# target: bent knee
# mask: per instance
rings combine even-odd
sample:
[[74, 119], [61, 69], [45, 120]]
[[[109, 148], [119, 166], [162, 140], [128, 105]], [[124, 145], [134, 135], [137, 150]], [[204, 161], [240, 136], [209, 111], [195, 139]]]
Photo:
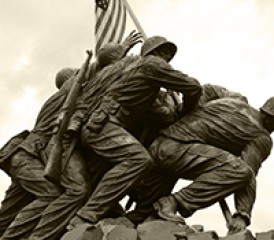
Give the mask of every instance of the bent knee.
[[145, 149], [141, 148], [134, 151], [131, 151], [131, 155], [128, 160], [130, 160], [127, 162], [130, 162], [134, 165], [138, 165], [146, 167], [149, 166], [153, 165], [154, 163], [153, 159], [150, 153]]
[[66, 189], [66, 195], [74, 197], [77, 197], [79, 199], [87, 199], [90, 195], [90, 191], [91, 193], [89, 185], [86, 183], [84, 183], [84, 184], [71, 187]]
[[145, 155], [144, 156], [142, 160], [143, 167], [146, 169], [150, 169], [155, 166], [155, 161], [151, 156], [149, 153]]
[[248, 182], [252, 181], [253, 178], [255, 178], [255, 174], [251, 167], [250, 167], [246, 164], [242, 164], [241, 166], [242, 178], [244, 182]]

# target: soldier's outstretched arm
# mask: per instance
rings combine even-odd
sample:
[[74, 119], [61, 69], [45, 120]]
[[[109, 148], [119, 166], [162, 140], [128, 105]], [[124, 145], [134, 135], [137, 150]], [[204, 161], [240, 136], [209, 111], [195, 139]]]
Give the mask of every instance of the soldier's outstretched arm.
[[138, 43], [141, 43], [143, 41], [142, 38], [142, 34], [140, 32], [136, 32], [134, 29], [125, 39], [121, 44], [123, 47], [124, 45], [125, 51], [124, 55], [126, 55], [129, 51], [131, 49]]

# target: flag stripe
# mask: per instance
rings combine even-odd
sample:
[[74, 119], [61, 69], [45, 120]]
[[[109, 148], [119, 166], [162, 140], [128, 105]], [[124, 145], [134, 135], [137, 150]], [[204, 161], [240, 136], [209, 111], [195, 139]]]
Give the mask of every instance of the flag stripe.
[[109, 21], [111, 18], [111, 12], [112, 12], [114, 7], [113, 2], [114, 4], [116, 0], [112, 0], [114, 1], [111, 1], [107, 10], [105, 11], [104, 11], [100, 8], [96, 6], [96, 22], [95, 33], [98, 33], [102, 31], [101, 29], [106, 25], [106, 21]]
[[117, 15], [118, 7], [115, 1], [117, 0], [112, 0], [112, 1], [108, 9], [109, 13], [109, 15], [106, 15], [105, 19], [103, 20], [106, 20], [101, 23], [101, 30], [98, 30], [97, 39], [97, 50], [104, 44], [110, 41], [110, 36], [111, 32], [116, 31], [113, 26], [115, 18], [119, 15]]
[[121, 28], [121, 30], [117, 33], [121, 33], [118, 35], [118, 39], [120, 39], [120, 42], [122, 40], [124, 32], [125, 32], [126, 26], [126, 9], [123, 5], [123, 15], [120, 20], [121, 24], [119, 25]]
[[100, 8], [96, 5], [95, 11], [96, 15], [95, 34], [96, 41], [95, 52], [97, 53], [99, 48], [106, 43], [111, 41], [116, 42], [120, 42], [122, 39], [125, 30], [126, 22], [126, 11], [125, 7], [121, 1], [122, 0], [110, 0], [109, 3], [107, 10], [105, 11]]
[[113, 1], [110, 1], [108, 8], [106, 11], [104, 11], [99, 8], [97, 8], [97, 13], [99, 16], [97, 21], [96, 24], [98, 24], [95, 34], [96, 38], [96, 53], [97, 53], [99, 48], [105, 43], [109, 41], [108, 40], [106, 37], [106, 35], [107, 31], [111, 31], [110, 25], [113, 20], [113, 16], [115, 9], [115, 5], [118, 6], [115, 3], [116, 0], [111, 0]]
[[[117, 4], [114, 4], [114, 5], [112, 9], [111, 8], [110, 16], [107, 20], [107, 22], [102, 26], [102, 30], [103, 29], [99, 39], [98, 38], [98, 43], [102, 45], [103, 43], [110, 42], [110, 37], [112, 33], [116, 31], [115, 27], [114, 29], [114, 24], [116, 19], [118, 15], [119, 8], [118, 8]], [[113, 3], [115, 3], [116, 0], [112, 0]]]
[[[109, 34], [109, 41], [115, 41], [113, 40], [117, 39], [116, 35], [119, 30], [118, 27], [119, 29], [119, 23], [120, 25], [121, 16], [120, 18], [121, 14], [122, 8], [118, 8], [116, 12], [115, 11], [115, 16], [113, 18], [114, 21], [112, 21], [112, 25], [113, 25], [111, 34]], [[118, 16], [120, 17], [117, 17]]]
[[116, 39], [120, 40], [120, 42], [123, 36], [123, 34], [125, 30], [126, 16], [126, 12], [124, 7], [120, 7], [119, 9], [119, 13], [118, 13], [120, 17], [116, 19], [116, 21], [114, 29], [118, 29], [116, 31], [115, 30], [111, 36], [110, 40], [113, 41]]

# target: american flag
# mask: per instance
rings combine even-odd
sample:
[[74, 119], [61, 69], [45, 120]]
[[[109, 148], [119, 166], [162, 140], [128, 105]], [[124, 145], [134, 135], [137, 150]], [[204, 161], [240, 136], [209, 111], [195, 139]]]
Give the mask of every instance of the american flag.
[[95, 38], [96, 42], [95, 49], [96, 54], [100, 48], [107, 42], [121, 42], [125, 30], [126, 24], [126, 9], [123, 3], [123, 0], [96, 0], [95, 13], [96, 18], [95, 29]]

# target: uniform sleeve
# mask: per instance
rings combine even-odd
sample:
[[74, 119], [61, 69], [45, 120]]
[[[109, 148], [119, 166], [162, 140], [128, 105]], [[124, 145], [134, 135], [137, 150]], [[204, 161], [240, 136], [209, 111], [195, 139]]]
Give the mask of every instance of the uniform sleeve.
[[157, 98], [153, 104], [151, 109], [151, 113], [154, 117], [156, 119], [162, 123], [162, 127], [165, 127], [174, 122], [178, 117], [178, 109], [181, 105], [176, 101], [175, 101], [171, 92], [166, 92], [160, 91]]
[[206, 84], [204, 85], [203, 86], [203, 90], [202, 95], [199, 101], [199, 105], [201, 106], [206, 103], [212, 100], [214, 100], [222, 98], [235, 98], [240, 99], [245, 102], [248, 103], [248, 101], [246, 97], [237, 92], [231, 91], [225, 88], [218, 85]]
[[256, 196], [256, 181], [255, 174], [256, 176], [263, 161], [269, 156], [272, 146], [272, 141], [270, 137], [266, 134], [261, 134], [247, 145], [242, 152], [241, 157], [254, 171], [254, 177], [252, 177], [250, 182], [241, 188], [241, 190], [235, 192], [235, 201], [236, 213], [232, 215], [235, 216], [240, 215], [246, 219], [248, 225], [250, 224], [251, 218], [251, 213], [255, 202]]
[[86, 71], [85, 77], [87, 80], [88, 81], [92, 80], [92, 79], [94, 76], [99, 70], [99, 64], [96, 60], [95, 62], [91, 63], [88, 68], [87, 73]]
[[244, 149], [241, 154], [242, 159], [251, 167], [256, 175], [257, 175], [258, 172], [260, 167], [263, 162], [270, 154], [272, 147], [273, 143], [272, 142], [271, 137], [265, 134], [261, 134], [247, 145]]
[[190, 110], [195, 107], [198, 102], [202, 92], [202, 88], [198, 80], [187, 75], [178, 70], [174, 70], [170, 65], [163, 60], [159, 58], [154, 58], [153, 63], [150, 70], [153, 70], [147, 73], [155, 76], [155, 80], [159, 86], [182, 93], [184, 97], [184, 114]]

